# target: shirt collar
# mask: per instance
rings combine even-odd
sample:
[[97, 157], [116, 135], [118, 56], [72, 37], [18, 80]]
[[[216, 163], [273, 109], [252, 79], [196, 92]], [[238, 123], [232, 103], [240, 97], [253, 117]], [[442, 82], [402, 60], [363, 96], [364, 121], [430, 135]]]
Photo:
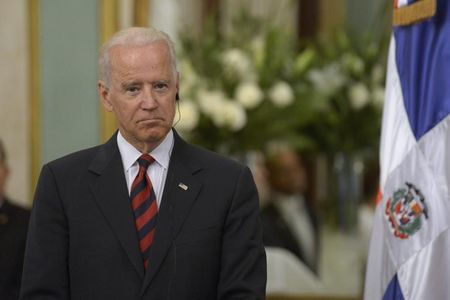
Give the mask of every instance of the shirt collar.
[[[172, 130], [170, 130], [164, 139], [153, 151], [149, 153], [155, 160], [160, 166], [167, 170], [169, 164], [170, 158], [174, 143], [174, 138]], [[125, 139], [118, 130], [117, 138], [117, 142], [120, 154], [121, 154], [123, 166], [125, 171], [129, 170], [129, 169], [143, 153], [138, 150]]]

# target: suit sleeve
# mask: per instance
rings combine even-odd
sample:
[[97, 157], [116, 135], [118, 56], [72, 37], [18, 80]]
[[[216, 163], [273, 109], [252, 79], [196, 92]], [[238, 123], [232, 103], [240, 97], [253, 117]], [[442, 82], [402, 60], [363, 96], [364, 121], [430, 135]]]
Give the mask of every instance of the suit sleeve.
[[68, 262], [68, 227], [66, 218], [54, 175], [50, 167], [47, 164], [42, 170], [36, 190], [30, 221], [24, 260], [24, 265], [20, 297], [19, 299], [69, 299]]
[[221, 272], [217, 298], [221, 300], [230, 299], [265, 299], [266, 276], [266, 259], [265, 252], [262, 241], [262, 233], [260, 221], [259, 201], [256, 187], [249, 169], [246, 167], [241, 172], [233, 196], [233, 201], [229, 210], [223, 236], [221, 266]]

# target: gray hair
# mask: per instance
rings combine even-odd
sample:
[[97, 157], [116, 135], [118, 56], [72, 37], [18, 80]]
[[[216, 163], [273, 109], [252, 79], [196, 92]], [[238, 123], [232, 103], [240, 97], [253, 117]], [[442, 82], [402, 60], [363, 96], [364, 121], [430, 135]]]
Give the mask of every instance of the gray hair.
[[144, 46], [159, 41], [165, 41], [168, 47], [174, 74], [177, 72], [176, 56], [175, 51], [174, 44], [170, 38], [165, 32], [149, 27], [150, 28], [142, 27], [131, 27], [122, 30], [116, 33], [106, 42], [103, 45], [100, 49], [98, 62], [99, 72], [99, 79], [104, 81], [106, 86], [109, 86], [110, 66], [109, 50], [115, 46]]

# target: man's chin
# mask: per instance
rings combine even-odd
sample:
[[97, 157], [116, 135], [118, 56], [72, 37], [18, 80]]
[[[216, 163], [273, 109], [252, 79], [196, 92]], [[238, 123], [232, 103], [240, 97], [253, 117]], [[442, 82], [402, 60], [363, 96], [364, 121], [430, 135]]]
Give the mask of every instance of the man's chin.
[[166, 136], [170, 130], [170, 128], [168, 129], [164, 128], [159, 128], [157, 129], [153, 128], [151, 129], [142, 131], [142, 133], [140, 136], [140, 140], [147, 143], [157, 143], [162, 141]]

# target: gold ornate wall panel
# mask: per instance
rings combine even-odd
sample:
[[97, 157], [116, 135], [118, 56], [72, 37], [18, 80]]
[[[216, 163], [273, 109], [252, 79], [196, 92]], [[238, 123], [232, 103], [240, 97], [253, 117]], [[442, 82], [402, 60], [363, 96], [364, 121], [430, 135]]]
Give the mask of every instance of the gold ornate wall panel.
[[34, 191], [39, 175], [41, 163], [41, 122], [40, 97], [41, 93], [40, 86], [40, 62], [39, 21], [39, 17], [40, 0], [28, 0], [29, 20], [29, 86], [30, 116], [30, 123], [31, 157], [31, 191]]
[[137, 26], [141, 27], [145, 27], [149, 26], [149, 13], [151, 2], [151, 0], [135, 0], [134, 7], [134, 25]]
[[[119, 23], [118, 19], [119, 15], [118, 6], [118, 0], [99, 0], [99, 29], [100, 43], [99, 47], [110, 37], [119, 29]], [[100, 136], [101, 142], [107, 141], [117, 128], [117, 123], [115, 118], [113, 114], [109, 112], [105, 111], [99, 100], [100, 110]]]

